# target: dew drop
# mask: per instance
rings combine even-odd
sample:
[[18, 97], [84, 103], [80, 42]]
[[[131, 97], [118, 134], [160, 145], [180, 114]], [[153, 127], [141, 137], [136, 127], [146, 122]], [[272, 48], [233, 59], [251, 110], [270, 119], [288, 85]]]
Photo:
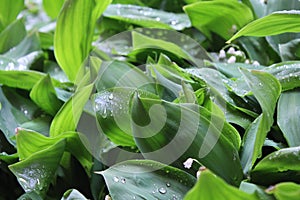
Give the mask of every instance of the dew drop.
[[156, 21], [160, 21], [161, 19], [158, 17], [155, 18]]
[[169, 187], [172, 185], [170, 183], [166, 183], [166, 186]]
[[113, 177], [113, 181], [115, 182], [119, 182], [119, 178], [117, 177]]
[[165, 188], [161, 187], [161, 189], [160, 187], [158, 191], [162, 194], [166, 194], [167, 190]]
[[126, 183], [126, 179], [125, 178], [121, 178], [121, 183], [125, 184]]
[[113, 97], [113, 93], [111, 93], [108, 98], [110, 99], [108, 100], [112, 100], [114, 96]]

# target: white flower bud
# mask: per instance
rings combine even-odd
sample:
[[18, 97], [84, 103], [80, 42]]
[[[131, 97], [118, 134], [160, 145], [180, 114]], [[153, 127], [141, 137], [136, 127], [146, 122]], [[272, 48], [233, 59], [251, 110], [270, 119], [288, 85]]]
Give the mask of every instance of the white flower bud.
[[188, 158], [183, 164], [185, 168], [190, 169], [192, 166], [194, 159], [190, 158]]
[[225, 50], [221, 49], [223, 50], [220, 50], [219, 54], [219, 58], [222, 59], [222, 58], [226, 58], [226, 54]]
[[227, 61], [227, 63], [235, 63], [236, 61], [236, 57], [235, 56], [231, 56]]

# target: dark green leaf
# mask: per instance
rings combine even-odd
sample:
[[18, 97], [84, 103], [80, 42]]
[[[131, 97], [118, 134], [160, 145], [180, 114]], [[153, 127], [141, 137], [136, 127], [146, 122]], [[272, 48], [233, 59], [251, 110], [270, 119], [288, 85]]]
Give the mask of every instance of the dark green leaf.
[[196, 178], [190, 175], [185, 172], [173, 167], [168, 166], [157, 162], [148, 160], [130, 160], [115, 165], [102, 172], [97, 172], [104, 176], [107, 185], [109, 190], [110, 195], [114, 200], [133, 199], [182, 199], [186, 192], [192, 187], [196, 180]]
[[71, 189], [67, 191], [66, 191], [61, 199], [62, 200], [89, 200], [86, 197], [77, 190], [75, 189]]

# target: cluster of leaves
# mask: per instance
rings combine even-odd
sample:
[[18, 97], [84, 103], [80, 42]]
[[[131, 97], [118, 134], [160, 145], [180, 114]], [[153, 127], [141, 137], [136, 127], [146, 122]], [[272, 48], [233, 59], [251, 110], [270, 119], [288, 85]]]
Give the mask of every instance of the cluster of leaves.
[[[214, 0], [210, 1], [192, 0], [56, 0], [31, 1], [17, 0], [0, 0], [0, 184], [0, 199], [105, 199], [225, 199], [298, 199], [300, 191], [299, 179], [300, 163], [300, 127], [298, 121], [300, 113], [300, 90], [299, 33], [300, 4], [299, 0], [271, 0], [267, 1], [253, 0]], [[183, 164], [189, 157], [199, 161], [190, 169], [186, 169]], [[132, 161], [123, 155], [122, 151], [131, 153]], [[128, 30], [132, 30], [120, 35], [113, 35]]]

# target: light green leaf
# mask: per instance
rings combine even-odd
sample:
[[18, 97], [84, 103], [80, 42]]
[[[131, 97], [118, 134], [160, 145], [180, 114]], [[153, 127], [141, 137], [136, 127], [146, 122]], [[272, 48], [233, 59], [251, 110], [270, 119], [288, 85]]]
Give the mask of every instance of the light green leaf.
[[51, 76], [47, 75], [36, 83], [33, 87], [30, 93], [30, 98], [41, 108], [45, 111], [53, 116], [57, 113], [62, 104], [62, 102], [58, 99], [54, 88], [50, 77]]
[[68, 131], [75, 131], [78, 122], [82, 113], [84, 107], [89, 98], [93, 88], [93, 84], [92, 84], [85, 86], [80, 89], [74, 93], [74, 95], [63, 105], [54, 118], [51, 125], [50, 130], [50, 136], [56, 136]]
[[241, 68], [241, 71], [246, 82], [255, 97], [258, 101], [262, 109], [262, 114], [258, 117], [253, 122], [246, 131], [245, 135], [243, 139], [243, 148], [241, 156], [241, 161], [243, 168], [245, 174], [250, 170], [257, 158], [261, 156], [262, 147], [266, 138], [268, 132], [273, 124], [273, 117], [277, 101], [281, 92], [281, 88], [280, 84], [275, 77], [268, 73], [254, 70], [250, 71]]
[[190, 28], [191, 24], [186, 14], [179, 13], [179, 14], [172, 13], [160, 10], [153, 9], [148, 7], [144, 7], [132, 5], [112, 4], [108, 6], [108, 7], [103, 14], [106, 17], [130, 23], [144, 27], [155, 28], [163, 28], [168, 29], [172, 28], [176, 30], [182, 30], [185, 28]]
[[19, 13], [24, 7], [24, 0], [15, 0], [12, 4], [11, 0], [0, 0], [0, 6], [1, 4], [0, 11], [0, 32], [13, 21], [14, 21]]
[[234, 0], [225, 0], [227, 1], [219, 0], [212, 1], [202, 1], [187, 5], [183, 7], [184, 11], [189, 15], [192, 25], [204, 33], [207, 37], [211, 38], [211, 32], [216, 33], [225, 39], [229, 39], [233, 35], [235, 31], [239, 29], [252, 20], [253, 20], [253, 16], [252, 12], [250, 8], [244, 4], [238, 1]]
[[25, 192], [29, 192], [33, 191], [40, 195], [45, 195], [50, 185], [54, 178], [57, 169], [65, 148], [65, 141], [63, 140], [56, 143], [48, 148], [31, 155], [31, 156], [24, 160], [9, 166], [9, 168], [17, 178], [19, 183], [25, 191]]
[[275, 12], [265, 17], [256, 20], [248, 24], [244, 27], [227, 41], [228, 44], [237, 38], [243, 36], [254, 36], [261, 37], [266, 36], [275, 35], [288, 32], [300, 32], [300, 11], [295, 10], [292, 10], [288, 11], [281, 11]]
[[61, 199], [62, 200], [89, 200], [86, 197], [77, 190], [75, 189], [68, 189], [70, 190], [66, 191]]
[[43, 0], [43, 8], [47, 14], [49, 16], [53, 19], [57, 18], [58, 15], [62, 7], [65, 0], [58, 0], [54, 1], [50, 0]]
[[200, 161], [200, 163], [210, 169], [230, 183], [238, 186], [242, 178], [242, 174], [238, 151], [238, 136], [236, 130], [227, 123], [223, 117], [212, 113], [205, 108], [194, 104], [176, 104], [154, 99], [141, 97], [136, 94], [132, 99], [132, 130], [136, 144], [145, 158], [155, 160], [164, 163], [169, 164], [173, 163], [176, 167], [183, 169], [183, 163], [187, 158], [191, 157]]
[[275, 196], [277, 200], [298, 200], [300, 195], [300, 185], [292, 182], [285, 182], [277, 184], [269, 190], [268, 191]]
[[[200, 172], [200, 175], [198, 180], [196, 184], [187, 194], [184, 198], [184, 200], [213, 200], [226, 199], [243, 200], [247, 199], [248, 200], [259, 200], [259, 198], [254, 194], [256, 193], [249, 194], [234, 187], [228, 184], [223, 180], [209, 171], [209, 170], [204, 169], [206, 170]], [[213, 192], [212, 190], [213, 187]]]
[[154, 161], [148, 160], [127, 160], [129, 161], [122, 162], [115, 165], [102, 172], [97, 172], [104, 176], [105, 181], [108, 187], [110, 195], [114, 200], [133, 199], [182, 199], [186, 192], [192, 187], [196, 180], [196, 178], [185, 172], [176, 168], [165, 165]]
[[300, 93], [299, 89], [294, 89], [296, 90], [287, 91], [281, 94], [281, 95], [278, 102], [277, 111], [277, 123], [280, 128], [290, 147], [296, 146], [300, 146], [300, 138], [299, 134], [300, 130], [300, 125], [298, 120], [300, 115]]
[[55, 32], [54, 41], [54, 50], [55, 56], [58, 62], [68, 77], [70, 81], [74, 81], [80, 68], [82, 63], [90, 51], [91, 49], [91, 44], [93, 37], [94, 30], [96, 23], [96, 21], [111, 1], [112, 0], [105, 0], [101, 1], [97, 0], [66, 0], [63, 7], [57, 20], [57, 24]]
[[[300, 147], [293, 147], [289, 148], [285, 148], [274, 152], [268, 155], [261, 160], [250, 173], [251, 179], [252, 181], [261, 185], [272, 185], [279, 182], [286, 181], [295, 181], [299, 180], [300, 176], [299, 174], [300, 170], [299, 160], [300, 158]], [[263, 179], [260, 177], [264, 177]]]

